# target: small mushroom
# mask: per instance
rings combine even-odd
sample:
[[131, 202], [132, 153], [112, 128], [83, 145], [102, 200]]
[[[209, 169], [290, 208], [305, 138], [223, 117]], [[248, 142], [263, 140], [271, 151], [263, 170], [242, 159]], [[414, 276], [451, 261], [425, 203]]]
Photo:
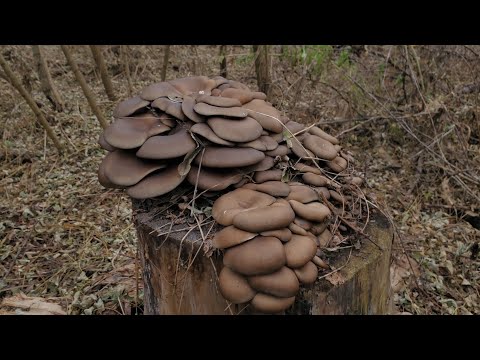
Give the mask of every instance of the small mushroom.
[[301, 284], [305, 284], [306, 285], [314, 283], [316, 281], [318, 274], [318, 269], [316, 265], [311, 261], [309, 261], [303, 266], [302, 267], [293, 269], [294, 272]]
[[300, 162], [296, 164], [295, 164], [294, 168], [300, 172], [318, 174], [316, 175], [321, 175], [322, 173], [320, 169], [316, 167], [312, 166]]
[[194, 160], [194, 163], [198, 165], [201, 159], [202, 166], [205, 166], [215, 168], [230, 168], [243, 167], [256, 164], [263, 160], [265, 156], [263, 152], [249, 148], [228, 148], [216, 146], [206, 146], [203, 156], [200, 152]]
[[342, 204], [346, 203], [345, 202], [345, 198], [342, 195], [337, 192], [333, 190], [329, 190], [329, 192], [331, 196], [332, 199]]
[[261, 171], [255, 172], [255, 173], [253, 178], [256, 183], [263, 183], [269, 181], [280, 181], [282, 178], [282, 170], [278, 169], [273, 169], [269, 170]]
[[347, 162], [344, 158], [337, 156], [336, 158], [331, 161], [329, 161], [327, 162], [327, 166], [334, 171], [334, 172], [339, 173], [343, 171], [347, 168], [348, 163]]
[[328, 141], [320, 137], [313, 135], [308, 135], [303, 142], [305, 148], [313, 152], [318, 158], [328, 160], [333, 160], [337, 156], [337, 152], [332, 144]]
[[249, 276], [255, 275], [268, 274], [278, 270], [285, 265], [286, 261], [284, 246], [281, 241], [274, 237], [266, 237], [258, 236], [253, 239], [236, 246], [226, 249], [223, 259], [224, 265], [241, 274]]
[[299, 226], [292, 222], [288, 227], [290, 231], [294, 234], [302, 235], [303, 236], [307, 236], [307, 231]]
[[170, 83], [166, 82], [162, 82], [160, 83], [156, 83], [149, 86], [143, 89], [140, 94], [140, 98], [144, 100], [152, 101], [158, 98], [163, 97], [169, 97], [174, 98], [178, 97], [181, 98], [182, 94], [174, 87]]
[[302, 228], [307, 231], [311, 229], [313, 225], [311, 222], [300, 217], [295, 217], [294, 222], [294, 223]]
[[307, 204], [303, 204], [295, 200], [288, 200], [291, 206], [295, 212], [295, 214], [307, 220], [315, 222], [321, 222], [328, 217], [331, 213], [328, 207], [318, 202], [315, 202]]
[[280, 181], [269, 181], [259, 184], [250, 183], [243, 186], [243, 188], [249, 189], [262, 192], [276, 197], [284, 197], [288, 196], [290, 192], [290, 188], [287, 184]]
[[315, 186], [321, 187], [330, 184], [330, 180], [326, 177], [322, 175], [319, 175], [311, 173], [304, 173], [302, 177], [305, 183]]
[[243, 276], [235, 272], [227, 267], [223, 267], [220, 272], [219, 279], [219, 285], [220, 291], [223, 297], [234, 304], [244, 303], [250, 301], [256, 295], [256, 291], [249, 285], [247, 279]]
[[212, 208], [212, 215], [216, 222], [225, 226], [233, 225], [233, 218], [238, 214], [244, 211], [270, 205], [275, 202], [275, 198], [269, 195], [259, 192], [247, 189], [240, 188], [223, 195], [216, 200]]
[[325, 187], [314, 187], [316, 188], [312, 188], [318, 193], [319, 197], [319, 199], [322, 199], [322, 193], [327, 200], [330, 199], [331, 195], [329, 190]]
[[223, 116], [233, 118], [244, 118], [248, 116], [248, 112], [241, 107], [231, 107], [227, 108], [214, 106], [203, 103], [197, 103], [194, 107], [194, 111], [201, 115], [210, 116]]
[[242, 104], [238, 99], [218, 96], [201, 95], [196, 98], [197, 103], [205, 103], [213, 106], [220, 107], [240, 107], [243, 105]]
[[143, 145], [139, 149], [136, 154], [139, 157], [150, 159], [169, 159], [183, 156], [196, 148], [196, 143], [184, 128], [179, 128], [177, 132], [171, 135], [163, 136], [153, 136], [147, 139]]
[[230, 186], [239, 182], [242, 180], [243, 175], [238, 173], [232, 173], [231, 171], [227, 171], [215, 170], [202, 167], [200, 173], [198, 167], [192, 165], [190, 170], [187, 175], [187, 181], [192, 185], [196, 185], [198, 189], [202, 190], [219, 191], [223, 190]]
[[274, 165], [275, 162], [273, 158], [269, 156], [265, 156], [265, 158], [259, 162], [253, 165], [247, 167], [242, 170], [246, 173], [249, 172], [265, 171], [271, 169]]
[[285, 145], [280, 145], [274, 150], [270, 151], [266, 151], [265, 154], [269, 156], [284, 156], [288, 154], [289, 154], [289, 150], [287, 146]]
[[260, 138], [260, 139], [265, 145], [267, 151], [272, 151], [276, 149], [279, 145], [278, 144], [272, 137], [263, 135]]
[[188, 119], [186, 117], [182, 110], [182, 102], [180, 101], [173, 101], [168, 98], [164, 97], [160, 97], [152, 102], [152, 107], [158, 108], [166, 113], [171, 115], [180, 120], [185, 121]]
[[194, 125], [190, 128], [191, 132], [202, 136], [212, 142], [216, 144], [227, 146], [233, 146], [236, 144], [235, 143], [225, 140], [216, 135], [210, 127], [205, 123], [198, 123]]
[[288, 228], [284, 228], [284, 229], [273, 230], [262, 232], [261, 231], [260, 235], [265, 236], [272, 236], [277, 238], [281, 241], [283, 242], [287, 242], [291, 239], [292, 235], [292, 233]]
[[251, 305], [258, 311], [269, 314], [273, 314], [281, 312], [289, 308], [295, 301], [295, 296], [287, 298], [280, 298], [273, 296], [261, 293], [257, 293], [251, 301]]
[[207, 122], [211, 129], [221, 138], [229, 141], [240, 142], [248, 142], [260, 138], [262, 131], [262, 127], [257, 121], [250, 117], [246, 117], [240, 120], [233, 121], [222, 117], [210, 117]]
[[333, 236], [333, 234], [327, 229], [325, 229], [321, 234], [317, 236], [317, 239], [319, 243], [320, 248], [324, 248], [327, 247], [331, 240]]
[[295, 135], [297, 133], [305, 129], [305, 125], [299, 123], [294, 121], [289, 121], [285, 123], [285, 126], [291, 134]]
[[132, 197], [138, 199], [142, 199], [151, 198], [165, 194], [171, 191], [181, 184], [186, 177], [179, 174], [176, 164], [171, 164], [169, 167], [158, 173], [148, 175], [135, 185], [127, 188], [127, 194]]
[[183, 98], [183, 101], [181, 107], [181, 109], [185, 116], [192, 121], [196, 123], [202, 123], [206, 121], [206, 118], [200, 115], [196, 112], [193, 109], [196, 103], [194, 98], [187, 96]]
[[264, 152], [268, 149], [266, 149], [266, 144], [260, 140], [260, 138], [255, 139], [255, 140], [243, 143], [238, 143], [237, 146], [242, 147], [246, 147], [251, 148]]
[[226, 227], [216, 233], [212, 240], [213, 247], [219, 249], [223, 249], [231, 247], [245, 242], [253, 238], [258, 235], [255, 233], [247, 232], [239, 229], [232, 225], [227, 227]]
[[255, 99], [243, 105], [243, 108], [248, 110], [248, 115], [258, 121], [262, 127], [266, 130], [276, 133], [281, 133], [283, 130], [283, 125], [280, 119], [280, 112], [272, 106], [268, 105], [264, 100]]
[[309, 203], [313, 201], [318, 201], [318, 194], [311, 188], [302, 184], [298, 185], [293, 185], [289, 184], [291, 190], [290, 193], [286, 199], [287, 200], [295, 200], [302, 203]]
[[326, 140], [332, 144], [334, 145], [338, 145], [339, 144], [339, 140], [336, 138], [328, 134], [315, 125], [314, 127], [310, 128], [309, 131], [310, 133]]
[[300, 284], [294, 271], [284, 265], [283, 267], [276, 271], [268, 274], [252, 276], [247, 278], [248, 283], [253, 289], [263, 293], [283, 298], [294, 296], [298, 293]]
[[287, 266], [294, 268], [298, 268], [304, 266], [308, 262], [313, 259], [316, 253], [317, 247], [315, 243], [310, 237], [294, 234], [291, 240], [284, 245], [285, 249]]
[[328, 227], [329, 223], [328, 221], [326, 221], [319, 223], [315, 223], [310, 230], [315, 236], [319, 235], [323, 232], [324, 232], [327, 227]]
[[297, 139], [291, 139], [292, 146], [291, 149], [294, 154], [298, 157], [302, 159], [310, 159], [315, 158], [315, 156], [310, 150], [306, 149], [297, 136]]
[[142, 99], [138, 96], [136, 96], [123, 101], [118, 104], [113, 111], [113, 116], [117, 118], [118, 117], [126, 117], [131, 115], [137, 112], [137, 111], [145, 109], [150, 103], [150, 102]]
[[233, 219], [233, 225], [242, 230], [259, 233], [260, 232], [279, 229], [286, 227], [293, 221], [295, 214], [291, 207], [283, 205], [281, 206], [270, 206], [260, 207], [239, 213]]
[[251, 101], [255, 98], [255, 99], [264, 100], [266, 99], [266, 95], [264, 93], [258, 92], [254, 92], [233, 88], [226, 88], [221, 92], [221, 96], [224, 97], [229, 98], [233, 98], [239, 100], [242, 105]]

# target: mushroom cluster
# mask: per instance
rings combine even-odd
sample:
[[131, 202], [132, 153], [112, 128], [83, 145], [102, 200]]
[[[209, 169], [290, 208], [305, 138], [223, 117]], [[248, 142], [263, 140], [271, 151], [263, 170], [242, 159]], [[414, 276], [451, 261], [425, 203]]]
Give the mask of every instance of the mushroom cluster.
[[97, 178], [104, 187], [126, 188], [127, 194], [136, 199], [145, 199], [164, 195], [186, 181], [204, 194], [220, 194], [213, 204], [212, 217], [224, 228], [215, 234], [212, 240], [212, 247], [224, 251], [223, 266], [219, 276], [219, 287], [224, 298], [235, 304], [250, 303], [258, 312], [271, 313], [281, 312], [292, 305], [301, 285], [313, 284], [318, 274], [317, 266], [324, 266], [318, 251], [329, 243], [333, 236], [329, 226], [335, 206], [348, 209], [348, 190], [361, 184], [362, 178], [343, 174], [353, 161], [351, 155], [343, 150], [337, 139], [316, 126], [306, 126], [284, 116], [267, 101], [264, 93], [252, 91], [244, 84], [217, 76], [212, 78], [198, 76], [153, 84], [143, 89], [139, 95], [118, 104], [113, 113], [115, 120], [100, 136], [99, 144], [109, 152], [100, 165]]

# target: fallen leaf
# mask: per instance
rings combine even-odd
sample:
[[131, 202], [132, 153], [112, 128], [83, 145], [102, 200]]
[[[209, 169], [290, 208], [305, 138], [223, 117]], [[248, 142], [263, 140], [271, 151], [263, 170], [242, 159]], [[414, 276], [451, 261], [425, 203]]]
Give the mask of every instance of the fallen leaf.
[[21, 310], [14, 312], [18, 314], [39, 315], [67, 315], [60, 305], [51, 302], [47, 302], [45, 299], [37, 297], [29, 297], [21, 293], [20, 294], [6, 298], [2, 301], [1, 306], [6, 307], [11, 307], [20, 309], [24, 309], [29, 310], [25, 312]]

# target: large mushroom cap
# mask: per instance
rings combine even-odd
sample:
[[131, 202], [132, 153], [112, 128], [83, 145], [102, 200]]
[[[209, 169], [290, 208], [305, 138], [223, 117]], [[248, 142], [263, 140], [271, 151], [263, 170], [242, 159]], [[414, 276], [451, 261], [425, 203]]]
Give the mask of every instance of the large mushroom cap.
[[289, 200], [291, 206], [297, 215], [307, 220], [317, 222], [321, 222], [327, 218], [331, 213], [328, 207], [320, 203], [316, 202], [307, 204], [303, 204], [295, 200]]
[[312, 262], [310, 261], [303, 266], [299, 268], [293, 269], [294, 272], [301, 284], [310, 284], [315, 282], [317, 278], [318, 274], [318, 269], [316, 265]]
[[250, 117], [246, 117], [240, 120], [233, 121], [222, 117], [210, 117], [207, 121], [208, 124], [217, 135], [223, 139], [236, 142], [248, 142], [256, 139], [260, 137], [262, 132], [262, 127], [257, 121]]
[[336, 138], [328, 134], [319, 128], [315, 126], [309, 129], [309, 131], [310, 133], [322, 138], [326, 140], [334, 145], [338, 145], [339, 144], [339, 140]]
[[140, 110], [145, 109], [151, 102], [144, 100], [138, 96], [136, 97], [130, 98], [121, 102], [117, 105], [113, 111], [113, 117], [124, 117], [129, 116]]
[[281, 241], [283, 242], [287, 242], [291, 239], [292, 235], [292, 233], [288, 228], [284, 228], [284, 229], [273, 230], [262, 232], [261, 231], [260, 235], [265, 236], [272, 236], [277, 238]]
[[233, 225], [242, 230], [253, 232], [260, 232], [279, 229], [287, 227], [294, 219], [295, 215], [291, 207], [287, 205], [288, 206], [266, 206], [242, 212], [236, 215], [233, 219]]
[[282, 175], [283, 173], [281, 169], [271, 169], [273, 170], [268, 170], [255, 172], [254, 176], [253, 180], [257, 183], [263, 183], [269, 181], [279, 181], [282, 179]]
[[139, 157], [151, 159], [169, 159], [183, 156], [196, 148], [196, 144], [186, 130], [182, 128], [174, 134], [165, 136], [154, 136], [145, 141], [145, 142], [136, 153]]
[[286, 264], [285, 250], [281, 241], [274, 237], [266, 237], [258, 236], [253, 239], [239, 245], [227, 249], [223, 258], [224, 265], [241, 274], [249, 276], [272, 273]]
[[224, 97], [229, 98], [233, 98], [239, 100], [242, 105], [251, 101], [255, 98], [256, 99], [265, 100], [266, 98], [266, 94], [259, 92], [253, 92], [245, 90], [233, 88], [226, 88], [221, 92], [221, 96]]
[[243, 188], [249, 189], [262, 192], [277, 197], [284, 197], [289, 195], [290, 189], [289, 185], [283, 182], [279, 181], [267, 181], [260, 184], [249, 183], [243, 186]]
[[243, 105], [242, 104], [238, 99], [225, 97], [216, 96], [204, 95], [199, 95], [196, 100], [198, 103], [202, 102], [213, 106], [222, 107], [240, 107]]
[[212, 240], [213, 247], [220, 249], [228, 248], [242, 243], [247, 241], [253, 238], [258, 234], [255, 233], [247, 232], [239, 229], [232, 225], [227, 227], [226, 227], [216, 233]]
[[223, 297], [227, 300], [235, 304], [248, 302], [256, 295], [256, 291], [249, 285], [247, 279], [243, 276], [235, 272], [227, 267], [223, 267], [220, 273], [219, 278], [219, 283], [220, 291]]
[[187, 175], [187, 181], [192, 185], [196, 185], [198, 189], [203, 190], [220, 191], [227, 188], [229, 186], [237, 183], [241, 181], [243, 176], [244, 175], [236, 173], [221, 171], [217, 171], [203, 167], [201, 168], [200, 173], [198, 167], [192, 165], [190, 170]]
[[287, 198], [285, 199], [290, 200], [295, 200], [302, 203], [308, 203], [314, 201], [318, 201], [318, 194], [311, 188], [307, 186], [303, 185], [291, 185], [290, 183], [290, 188], [291, 190]]
[[111, 145], [105, 140], [104, 133], [102, 133], [99, 138], [98, 140], [98, 144], [104, 149], [110, 152], [117, 150], [117, 148]]
[[202, 123], [206, 121], [205, 117], [202, 116], [197, 113], [193, 109], [196, 103], [194, 98], [187, 96], [183, 98], [183, 101], [181, 107], [181, 109], [185, 116], [190, 120], [196, 123]]
[[252, 117], [259, 122], [264, 129], [276, 133], [280, 133], [284, 130], [283, 124], [280, 118], [281, 116], [279, 111], [262, 100], [255, 99], [243, 105], [243, 108], [248, 109], [248, 115]]
[[314, 153], [318, 158], [328, 160], [333, 160], [337, 156], [337, 152], [332, 143], [320, 137], [313, 135], [311, 135], [306, 137], [303, 143], [306, 148]]
[[170, 100], [169, 98], [161, 97], [152, 102], [152, 107], [158, 108], [166, 113], [171, 115], [178, 119], [183, 120], [181, 121], [186, 121], [187, 119], [185, 115], [182, 110], [182, 102], [179, 100]]
[[252, 306], [257, 310], [263, 313], [272, 314], [278, 313], [283, 311], [289, 308], [293, 304], [295, 300], [295, 296], [287, 298], [281, 298], [261, 293], [257, 293], [251, 301]]
[[138, 199], [142, 199], [151, 198], [165, 194], [171, 191], [181, 184], [185, 178], [185, 176], [179, 175], [177, 164], [173, 164], [156, 174], [150, 174], [134, 186], [129, 187], [127, 190], [127, 194], [132, 197]]
[[216, 135], [213, 131], [207, 124], [203, 123], [198, 123], [194, 125], [193, 125], [190, 130], [191, 132], [202, 136], [212, 142], [219, 145], [229, 146], [233, 146], [236, 144], [235, 143], [225, 140]]
[[334, 172], [339, 173], [343, 171], [347, 168], [348, 164], [347, 159], [346, 161], [343, 157], [337, 156], [332, 161], [328, 161], [327, 164], [328, 167], [334, 171]]
[[223, 116], [233, 118], [243, 118], [249, 115], [247, 111], [241, 107], [222, 107], [214, 106], [204, 103], [197, 103], [194, 107], [194, 111], [201, 115], [208, 116]]
[[330, 184], [330, 180], [326, 177], [322, 175], [319, 175], [307, 172], [308, 173], [303, 174], [302, 179], [303, 179], [305, 183], [312, 185], [321, 187]]
[[240, 188], [223, 195], [216, 200], [212, 208], [212, 216], [220, 225], [228, 226], [233, 224], [233, 219], [237, 214], [250, 209], [267, 206], [275, 202], [275, 198], [269, 195], [259, 192], [247, 189]]
[[293, 270], [285, 266], [276, 271], [269, 274], [252, 276], [247, 278], [248, 282], [252, 288], [260, 292], [275, 296], [284, 298], [294, 296], [299, 292], [299, 282]]
[[242, 167], [252, 165], [262, 161], [265, 157], [264, 152], [249, 148], [229, 148], [214, 146], [206, 146], [203, 154], [203, 158], [201, 153], [195, 158], [194, 163], [198, 165], [201, 159], [201, 165], [214, 168], [231, 168]]
[[205, 94], [209, 95], [212, 89], [217, 86], [217, 81], [209, 78], [205, 76], [193, 76], [189, 77], [181, 78], [169, 81], [170, 84], [179, 91], [182, 95]]
[[310, 237], [294, 234], [289, 242], [284, 245], [285, 249], [287, 266], [294, 268], [298, 268], [304, 266], [308, 261], [312, 260], [316, 253], [317, 247], [314, 241]]
[[143, 89], [140, 94], [140, 98], [144, 100], [152, 101], [157, 99], [161, 97], [180, 98], [182, 97], [182, 94], [174, 87], [169, 83], [167, 82], [163, 82], [159, 83], [155, 83]]
[[166, 164], [159, 162], [150, 162], [136, 157], [133, 153], [123, 150], [116, 150], [116, 151], [109, 153], [103, 160], [100, 166], [102, 168], [105, 175], [112, 183], [122, 186], [130, 186], [136, 184], [146, 176], [156, 170], [161, 169], [166, 167]]

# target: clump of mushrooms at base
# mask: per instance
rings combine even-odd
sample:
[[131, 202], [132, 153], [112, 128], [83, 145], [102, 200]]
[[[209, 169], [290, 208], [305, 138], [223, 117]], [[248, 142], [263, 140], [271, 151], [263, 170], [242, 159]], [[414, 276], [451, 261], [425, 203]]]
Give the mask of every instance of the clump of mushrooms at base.
[[219, 287], [224, 299], [236, 304], [249, 303], [256, 311], [264, 313], [280, 313], [292, 305], [301, 287], [314, 283], [318, 276], [318, 269], [327, 266], [320, 256], [322, 249], [348, 229], [344, 225], [333, 221], [334, 215], [342, 213], [344, 217], [355, 207], [351, 194], [361, 188], [362, 179], [354, 168], [352, 155], [344, 150], [337, 139], [315, 125], [307, 126], [283, 116], [266, 98], [264, 93], [252, 91], [244, 84], [218, 76], [212, 78], [197, 76], [153, 84], [145, 88], [135, 97], [120, 102], [113, 111], [114, 121], [100, 136], [99, 143], [108, 153], [99, 166], [98, 181], [107, 188], [123, 188], [130, 197], [137, 199], [152, 198], [167, 194], [183, 183], [187, 183], [206, 196], [216, 196], [212, 209], [213, 220], [224, 227], [209, 239], [213, 248], [223, 252], [223, 266], [219, 275]]

